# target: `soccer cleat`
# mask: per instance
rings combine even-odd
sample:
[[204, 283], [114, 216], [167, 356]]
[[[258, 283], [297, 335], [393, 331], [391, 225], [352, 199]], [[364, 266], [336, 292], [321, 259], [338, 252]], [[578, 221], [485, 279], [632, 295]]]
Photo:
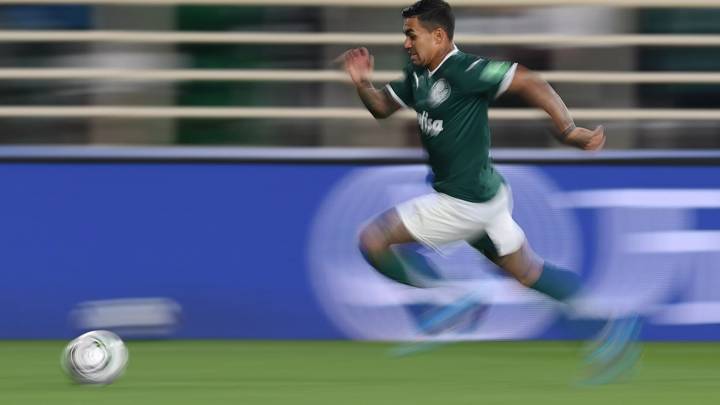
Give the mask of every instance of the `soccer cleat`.
[[448, 332], [457, 331], [464, 321], [472, 319], [478, 319], [479, 315], [487, 308], [480, 299], [479, 294], [475, 293], [471, 293], [448, 305], [429, 312], [419, 323], [419, 329], [422, 334], [427, 335], [437, 335], [444, 332]]
[[[448, 305], [437, 308], [428, 312], [420, 321], [418, 325], [418, 339], [430, 336], [437, 336], [443, 333], [460, 332], [468, 332], [473, 330], [488, 307], [480, 298], [479, 293], [470, 293]], [[418, 341], [401, 345], [391, 350], [391, 354], [395, 356], [404, 356], [414, 354], [431, 350], [449, 343], [448, 341], [432, 340], [420, 340]]]
[[610, 320], [599, 336], [587, 349], [585, 361], [587, 369], [587, 375], [581, 383], [583, 385], [598, 385], [621, 381], [630, 376], [640, 358], [641, 350], [638, 340], [642, 324], [637, 316], [626, 317]]

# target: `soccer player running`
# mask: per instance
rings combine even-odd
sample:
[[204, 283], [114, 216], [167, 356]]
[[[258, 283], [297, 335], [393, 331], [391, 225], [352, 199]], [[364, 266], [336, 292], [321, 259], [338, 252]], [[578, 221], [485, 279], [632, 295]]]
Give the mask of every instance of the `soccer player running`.
[[[377, 271], [395, 281], [419, 288], [432, 286], [436, 273], [424, 256], [401, 245], [417, 242], [433, 248], [457, 241], [464, 240], [521, 283], [556, 300], [565, 302], [576, 294], [580, 287], [580, 275], [549, 264], [534, 253], [520, 227], [511, 217], [511, 194], [500, 174], [495, 170], [489, 157], [490, 135], [488, 124], [488, 106], [497, 98], [506, 93], [518, 94], [529, 104], [546, 111], [555, 126], [555, 138], [564, 144], [590, 151], [601, 150], [606, 139], [602, 125], [592, 130], [576, 126], [565, 104], [549, 84], [536, 74], [516, 63], [490, 60], [462, 52], [453, 44], [454, 18], [450, 5], [442, 0], [421, 0], [402, 11], [405, 50], [409, 53], [410, 61], [404, 69], [404, 78], [390, 83], [380, 90], [372, 84], [373, 58], [366, 48], [351, 49], [343, 54], [342, 60], [362, 102], [376, 119], [385, 119], [401, 108], [411, 108], [417, 111], [421, 140], [434, 176], [433, 185], [435, 192], [403, 203], [375, 218], [360, 232], [360, 249], [366, 259]], [[465, 300], [446, 310], [442, 317], [448, 318], [472, 306], [473, 302]]]

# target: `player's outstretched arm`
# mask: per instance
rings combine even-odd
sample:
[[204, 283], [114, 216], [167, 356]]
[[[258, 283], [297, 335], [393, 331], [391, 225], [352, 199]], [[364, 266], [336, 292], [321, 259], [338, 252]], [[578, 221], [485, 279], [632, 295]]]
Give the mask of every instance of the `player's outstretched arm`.
[[379, 90], [374, 87], [371, 80], [374, 65], [373, 61], [373, 57], [366, 48], [355, 48], [347, 51], [341, 55], [338, 59], [343, 62], [345, 68], [357, 90], [359, 96], [365, 106], [376, 119], [381, 119], [389, 117], [389, 116], [402, 107], [384, 90]]
[[516, 73], [510, 86], [507, 91], [522, 96], [529, 104], [541, 108], [549, 114], [556, 128], [555, 137], [562, 143], [586, 150], [600, 150], [604, 145], [606, 139], [603, 126], [598, 126], [595, 130], [591, 130], [576, 126], [564, 102], [549, 84], [537, 74], [522, 66], [518, 66]]

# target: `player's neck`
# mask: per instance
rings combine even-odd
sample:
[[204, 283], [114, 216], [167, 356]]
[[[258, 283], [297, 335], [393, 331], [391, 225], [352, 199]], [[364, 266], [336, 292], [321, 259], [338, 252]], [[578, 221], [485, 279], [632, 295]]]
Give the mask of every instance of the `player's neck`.
[[431, 72], [434, 72], [447, 56], [450, 53], [454, 51], [455, 47], [452, 43], [448, 43], [433, 57], [429, 65], [427, 65], [427, 69]]

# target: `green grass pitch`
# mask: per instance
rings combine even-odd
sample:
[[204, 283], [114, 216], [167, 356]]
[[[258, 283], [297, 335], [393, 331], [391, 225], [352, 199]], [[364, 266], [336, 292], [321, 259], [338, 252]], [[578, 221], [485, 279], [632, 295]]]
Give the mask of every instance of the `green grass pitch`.
[[126, 374], [114, 384], [104, 387], [79, 386], [70, 383], [60, 370], [59, 357], [65, 342], [51, 341], [0, 341], [0, 403], [30, 405], [101, 404], [105, 405], [182, 404], [290, 405], [309, 404], [355, 405], [442, 404], [604, 404], [608, 405], [631, 404], [720, 404], [720, 343], [654, 343], [645, 345], [643, 357], [633, 379], [625, 383], [594, 387], [575, 386], [580, 364], [580, 347], [578, 343], [534, 342], [462, 343], [408, 357], [396, 358], [386, 355], [392, 344], [348, 342], [171, 341], [129, 342], [130, 360]]

